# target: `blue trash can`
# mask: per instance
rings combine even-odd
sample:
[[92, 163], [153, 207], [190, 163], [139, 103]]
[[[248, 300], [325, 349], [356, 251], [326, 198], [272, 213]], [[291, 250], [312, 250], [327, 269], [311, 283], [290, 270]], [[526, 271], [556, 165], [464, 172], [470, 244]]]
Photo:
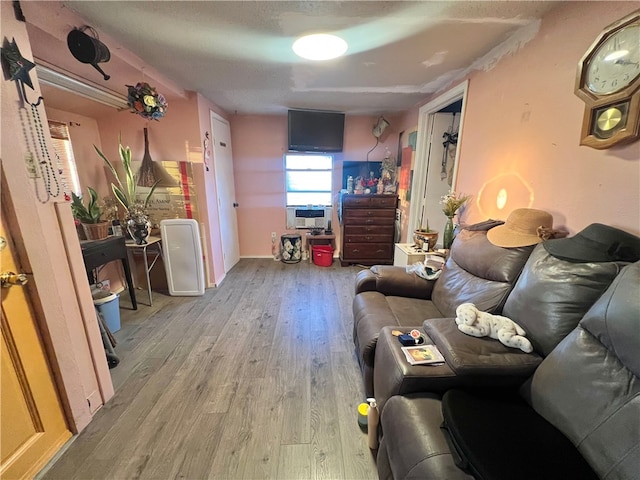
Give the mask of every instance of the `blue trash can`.
[[94, 298], [94, 304], [102, 315], [103, 318], [107, 327], [112, 333], [121, 330], [121, 325], [119, 307], [119, 295], [111, 293], [102, 298]]

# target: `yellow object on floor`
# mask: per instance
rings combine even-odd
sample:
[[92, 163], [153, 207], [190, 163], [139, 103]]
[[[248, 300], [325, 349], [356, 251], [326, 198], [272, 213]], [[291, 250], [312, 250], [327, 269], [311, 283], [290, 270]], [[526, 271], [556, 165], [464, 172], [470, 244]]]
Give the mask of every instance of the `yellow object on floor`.
[[363, 432], [367, 432], [367, 425], [368, 423], [367, 419], [369, 407], [368, 403], [360, 403], [357, 408], [358, 412], [358, 424]]

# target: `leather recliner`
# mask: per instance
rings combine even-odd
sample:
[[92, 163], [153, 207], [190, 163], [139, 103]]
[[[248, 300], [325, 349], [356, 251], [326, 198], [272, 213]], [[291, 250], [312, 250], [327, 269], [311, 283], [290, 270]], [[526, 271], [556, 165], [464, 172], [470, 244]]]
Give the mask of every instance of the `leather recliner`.
[[455, 310], [460, 303], [472, 302], [481, 310], [491, 313], [500, 313], [509, 293], [513, 287], [534, 247], [499, 248], [487, 241], [486, 230], [470, 230], [464, 229], [455, 239], [448, 259], [440, 277], [436, 280], [430, 281], [421, 278], [414, 274], [407, 274], [405, 267], [383, 266], [374, 266], [370, 269], [359, 272], [356, 279], [356, 293], [353, 303], [353, 337], [364, 381], [366, 396], [373, 396], [373, 370], [376, 343], [381, 329], [386, 326], [420, 326], [425, 319], [447, 317], [455, 317]]
[[[492, 397], [478, 391], [448, 390], [443, 397], [431, 393], [398, 394], [389, 399], [381, 415], [382, 438], [377, 458], [379, 479], [445, 479], [449, 480], [479, 478], [577, 478], [636, 479], [640, 470], [640, 302], [640, 261], [624, 268], [605, 292], [592, 306], [579, 323], [544, 359], [533, 375], [513, 398]], [[573, 313], [557, 311], [560, 319]]]

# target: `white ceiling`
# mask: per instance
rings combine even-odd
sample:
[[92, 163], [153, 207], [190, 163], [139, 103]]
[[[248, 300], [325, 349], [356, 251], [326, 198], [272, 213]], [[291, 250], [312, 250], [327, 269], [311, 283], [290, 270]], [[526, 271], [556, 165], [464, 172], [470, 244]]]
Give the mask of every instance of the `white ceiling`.
[[[257, 1], [63, 1], [64, 5], [85, 19], [87, 24], [118, 42], [150, 66], [186, 90], [197, 91], [230, 113], [280, 114], [292, 107], [343, 111], [352, 114], [378, 114], [405, 111], [473, 69], [491, 68], [499, 58], [521, 47], [537, 33], [540, 18], [558, 2], [489, 1], [485, 2], [441, 1], [404, 2], [398, 1], [326, 1], [304, 2]], [[291, 51], [291, 44], [301, 34], [331, 31], [348, 41], [349, 49], [345, 57], [327, 62], [313, 62], [300, 59]], [[111, 46], [112, 61], [119, 52]], [[107, 72], [111, 65], [105, 62], [102, 66]]]

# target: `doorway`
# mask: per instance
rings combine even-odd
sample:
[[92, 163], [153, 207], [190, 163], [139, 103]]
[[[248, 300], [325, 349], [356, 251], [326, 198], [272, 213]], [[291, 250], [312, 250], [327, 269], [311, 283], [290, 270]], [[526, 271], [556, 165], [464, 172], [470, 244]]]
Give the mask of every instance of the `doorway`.
[[213, 149], [213, 159], [219, 212], [220, 234], [223, 254], [224, 272], [228, 273], [239, 260], [239, 246], [236, 209], [238, 205], [236, 201], [233, 168], [230, 127], [228, 121], [211, 111], [211, 125]]
[[[439, 200], [441, 196], [455, 189], [457, 180], [459, 148], [455, 148], [452, 163], [445, 164], [447, 183], [446, 188], [442, 189], [433, 186], [442, 183], [433, 181], [428, 185], [429, 171], [433, 179], [440, 178], [443, 166], [442, 128], [447, 129], [457, 130], [458, 138], [462, 138], [462, 134], [468, 81], [465, 81], [444, 94], [421, 107], [419, 113], [416, 152], [416, 159], [412, 187], [413, 194], [409, 214], [409, 232], [413, 232], [423, 221], [426, 227], [426, 218], [433, 217], [437, 219], [435, 225], [430, 224], [430, 228], [439, 229], [439, 219], [444, 224], [445, 218], [442, 213], [438, 219], [437, 214], [440, 210]], [[460, 113], [455, 115], [448, 114], [444, 116], [441, 112], [447, 107], [461, 100]], [[441, 148], [432, 148], [432, 145], [439, 145]]]

